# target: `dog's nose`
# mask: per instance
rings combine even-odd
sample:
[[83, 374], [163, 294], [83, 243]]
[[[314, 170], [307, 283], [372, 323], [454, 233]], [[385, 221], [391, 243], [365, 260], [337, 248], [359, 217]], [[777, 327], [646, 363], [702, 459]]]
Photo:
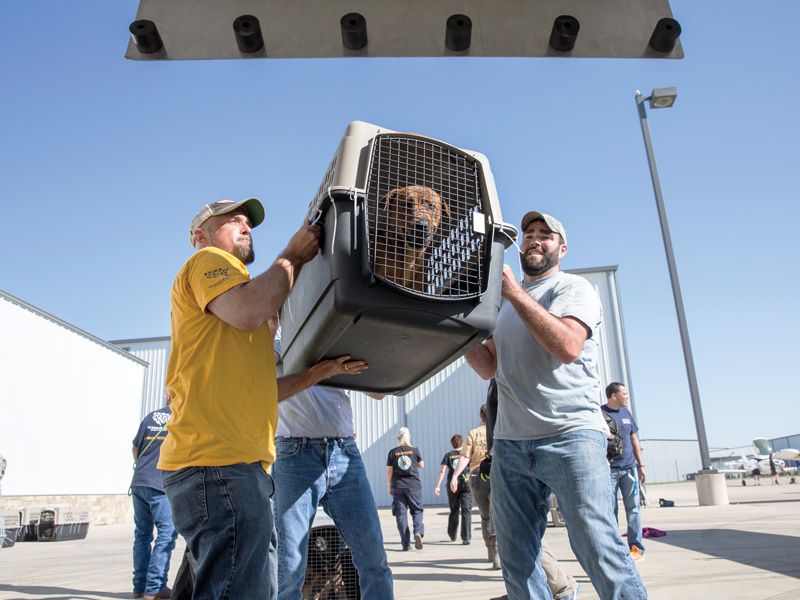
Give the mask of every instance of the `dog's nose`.
[[411, 229], [406, 236], [407, 240], [407, 243], [413, 247], [420, 248], [425, 247], [429, 242], [429, 226], [428, 222], [422, 219], [415, 219]]

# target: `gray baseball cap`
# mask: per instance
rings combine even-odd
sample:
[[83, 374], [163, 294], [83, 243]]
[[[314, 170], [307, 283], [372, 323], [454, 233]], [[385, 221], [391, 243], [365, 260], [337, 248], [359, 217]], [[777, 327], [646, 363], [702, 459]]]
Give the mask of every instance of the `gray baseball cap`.
[[204, 205], [191, 221], [189, 237], [190, 243], [194, 248], [195, 236], [195, 230], [201, 226], [209, 217], [225, 214], [241, 208], [246, 212], [248, 217], [251, 222], [251, 228], [254, 228], [263, 222], [265, 215], [265, 210], [259, 199], [255, 198], [250, 198], [242, 201], [224, 200], [220, 200], [213, 203]]
[[536, 220], [542, 220], [548, 227], [552, 231], [560, 234], [565, 244], [567, 244], [567, 238], [566, 231], [562, 223], [554, 217], [550, 215], [536, 211], [528, 211], [523, 217], [521, 223], [521, 229], [523, 233], [530, 223]]

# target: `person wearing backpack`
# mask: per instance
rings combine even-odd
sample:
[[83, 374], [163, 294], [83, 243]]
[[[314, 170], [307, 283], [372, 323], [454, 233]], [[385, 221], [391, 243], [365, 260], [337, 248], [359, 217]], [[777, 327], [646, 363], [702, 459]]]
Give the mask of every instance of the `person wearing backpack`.
[[645, 483], [646, 471], [637, 434], [638, 425], [627, 407], [629, 403], [629, 394], [625, 385], [614, 381], [607, 386], [605, 392], [608, 403], [601, 407], [605, 415], [612, 418], [622, 443], [622, 453], [610, 461], [612, 489], [614, 494], [614, 513], [618, 515], [617, 489], [621, 491], [626, 514], [627, 526], [627, 539], [632, 560], [643, 560], [645, 550], [642, 541], [642, 527], [640, 511], [640, 485]]

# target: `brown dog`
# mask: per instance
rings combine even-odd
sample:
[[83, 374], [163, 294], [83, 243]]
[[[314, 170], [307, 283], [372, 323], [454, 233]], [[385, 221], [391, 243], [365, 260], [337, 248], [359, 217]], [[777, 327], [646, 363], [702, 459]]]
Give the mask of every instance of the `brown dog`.
[[418, 185], [392, 189], [379, 203], [378, 210], [379, 221], [386, 225], [378, 228], [375, 242], [373, 266], [376, 275], [410, 289], [421, 292], [425, 290], [424, 269], [426, 256], [430, 249], [442, 223], [443, 215], [450, 215], [449, 208], [438, 193], [430, 188]]

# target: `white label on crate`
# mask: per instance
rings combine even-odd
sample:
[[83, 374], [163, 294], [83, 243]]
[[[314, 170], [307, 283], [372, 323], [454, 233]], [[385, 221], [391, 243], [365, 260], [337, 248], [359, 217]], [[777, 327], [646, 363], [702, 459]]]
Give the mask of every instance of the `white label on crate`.
[[485, 215], [482, 213], [476, 211], [472, 213], [473, 217], [473, 230], [477, 233], [484, 234], [484, 236], [486, 232], [485, 221]]

